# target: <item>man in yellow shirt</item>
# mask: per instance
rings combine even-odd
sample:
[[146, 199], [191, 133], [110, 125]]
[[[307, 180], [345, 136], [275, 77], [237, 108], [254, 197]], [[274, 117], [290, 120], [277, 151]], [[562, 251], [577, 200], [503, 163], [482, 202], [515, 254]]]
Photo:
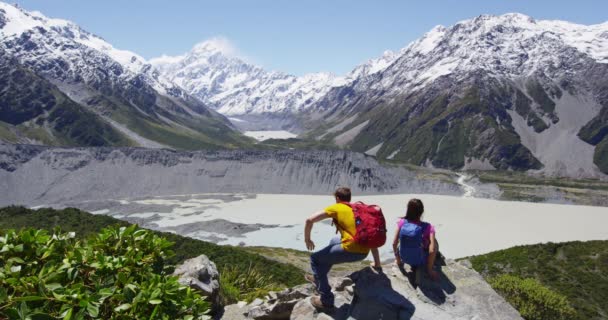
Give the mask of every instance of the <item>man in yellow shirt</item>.
[[[311, 256], [311, 267], [314, 275], [307, 275], [307, 279], [316, 285], [320, 295], [311, 298], [311, 303], [318, 309], [330, 309], [334, 308], [334, 296], [328, 281], [327, 275], [334, 264], [344, 263], [358, 261], [365, 259], [371, 250], [353, 241], [356, 230], [355, 219], [353, 211], [349, 205], [351, 198], [351, 192], [349, 188], [341, 187], [334, 192], [336, 204], [329, 206], [323, 211], [314, 214], [307, 219], [304, 232], [305, 236], [305, 242], [308, 250], [314, 250], [315, 245], [310, 237], [313, 224], [325, 219], [332, 218], [338, 227], [340, 235], [331, 240], [328, 246], [318, 251], [314, 252]], [[371, 249], [374, 260], [373, 266], [377, 269], [381, 267], [378, 250], [376, 249]]]

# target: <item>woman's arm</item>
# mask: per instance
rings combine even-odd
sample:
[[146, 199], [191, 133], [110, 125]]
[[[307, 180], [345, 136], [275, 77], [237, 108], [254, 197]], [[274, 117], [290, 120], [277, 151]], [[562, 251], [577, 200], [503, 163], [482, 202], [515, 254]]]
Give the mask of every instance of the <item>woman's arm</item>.
[[433, 280], [438, 280], [439, 276], [437, 272], [433, 269], [436, 258], [437, 252], [437, 245], [435, 235], [435, 233], [431, 233], [430, 235], [429, 254], [427, 262], [427, 271], [430, 276]]
[[393, 250], [396, 261], [397, 264], [401, 264], [401, 260], [398, 251], [399, 238], [400, 228], [401, 227], [397, 226], [393, 242]]
[[310, 239], [311, 231], [314, 223], [329, 218], [329, 215], [325, 212], [323, 210], [312, 215], [306, 220], [304, 232], [305, 242], [307, 249], [311, 251], [315, 248], [314, 242]]

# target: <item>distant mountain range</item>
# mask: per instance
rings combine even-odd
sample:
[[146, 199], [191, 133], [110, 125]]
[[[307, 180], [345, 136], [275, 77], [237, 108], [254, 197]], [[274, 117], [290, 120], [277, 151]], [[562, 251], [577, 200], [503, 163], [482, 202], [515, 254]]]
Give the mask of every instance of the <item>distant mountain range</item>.
[[263, 129], [272, 125], [304, 133], [303, 136], [386, 159], [400, 160], [419, 165], [458, 169], [533, 170], [548, 174], [581, 177], [601, 177], [608, 172], [608, 24], [585, 26], [562, 21], [538, 21], [521, 14], [507, 14], [500, 16], [483, 15], [447, 28], [438, 26], [397, 53], [389, 52], [356, 68], [344, 77], [316, 74], [297, 77], [265, 71], [224, 53], [211, 41], [196, 46], [191, 52], [179, 57], [166, 57], [151, 61], [166, 77], [218, 110], [240, 120], [252, 120]]
[[37, 143], [55, 145], [98, 146], [117, 146], [172, 147], [185, 149], [212, 148], [246, 145], [248, 140], [235, 130], [227, 119], [206, 106], [200, 99], [194, 98], [179, 87], [166, 80], [142, 58], [131, 52], [116, 49], [102, 39], [65, 20], [50, 19], [37, 12], [28, 12], [17, 7], [0, 2], [0, 136], [11, 142]]
[[116, 49], [100, 38], [65, 20], [51, 19], [0, 2], [0, 137], [11, 142], [29, 142], [59, 145], [132, 145], [189, 149], [246, 146], [251, 142], [233, 129], [287, 129], [310, 141], [366, 153], [382, 159], [402, 161], [424, 166], [457, 169], [527, 170], [558, 176], [605, 178], [608, 173], [608, 23], [586, 26], [560, 21], [543, 21], [519, 14], [496, 16], [483, 15], [448, 27], [437, 27], [398, 52], [388, 52], [357, 67], [343, 77], [321, 72], [300, 77], [262, 69], [224, 50], [223, 38], [213, 39], [197, 45], [189, 52], [177, 57], [165, 56], [147, 61], [133, 53]]

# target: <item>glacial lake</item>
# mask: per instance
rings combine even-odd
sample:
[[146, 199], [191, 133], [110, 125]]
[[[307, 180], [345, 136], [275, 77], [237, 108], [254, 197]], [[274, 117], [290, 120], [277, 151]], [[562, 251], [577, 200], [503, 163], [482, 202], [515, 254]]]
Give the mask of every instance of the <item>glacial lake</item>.
[[[405, 205], [410, 198], [420, 198], [425, 204], [424, 220], [430, 222], [435, 226], [441, 251], [447, 258], [456, 258], [485, 253], [518, 245], [579, 240], [608, 240], [608, 208], [598, 207], [501, 201], [451, 196], [402, 194], [398, 195], [380, 195], [356, 197], [352, 200], [381, 206], [387, 220], [388, 232], [387, 244], [381, 248], [382, 259], [389, 259], [393, 257], [391, 245], [398, 219], [404, 215]], [[306, 218], [332, 204], [332, 196], [287, 195], [283, 194], [198, 194], [154, 197], [142, 199], [123, 199], [85, 205], [83, 209], [93, 210], [97, 214], [108, 214], [118, 218], [138, 223], [145, 227], [172, 232], [221, 244], [280, 247], [305, 250], [303, 239], [304, 222]], [[312, 237], [318, 248], [323, 247], [335, 234], [335, 228], [330, 225], [330, 219], [314, 225]]]

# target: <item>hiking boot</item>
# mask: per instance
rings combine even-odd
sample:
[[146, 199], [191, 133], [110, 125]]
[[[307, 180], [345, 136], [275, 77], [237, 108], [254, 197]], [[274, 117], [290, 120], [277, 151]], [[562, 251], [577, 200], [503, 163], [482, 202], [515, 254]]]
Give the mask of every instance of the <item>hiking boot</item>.
[[320, 296], [313, 296], [310, 298], [310, 302], [317, 310], [327, 312], [332, 312], [335, 310], [335, 306], [333, 305], [330, 306], [326, 305], [323, 304], [320, 298]]

